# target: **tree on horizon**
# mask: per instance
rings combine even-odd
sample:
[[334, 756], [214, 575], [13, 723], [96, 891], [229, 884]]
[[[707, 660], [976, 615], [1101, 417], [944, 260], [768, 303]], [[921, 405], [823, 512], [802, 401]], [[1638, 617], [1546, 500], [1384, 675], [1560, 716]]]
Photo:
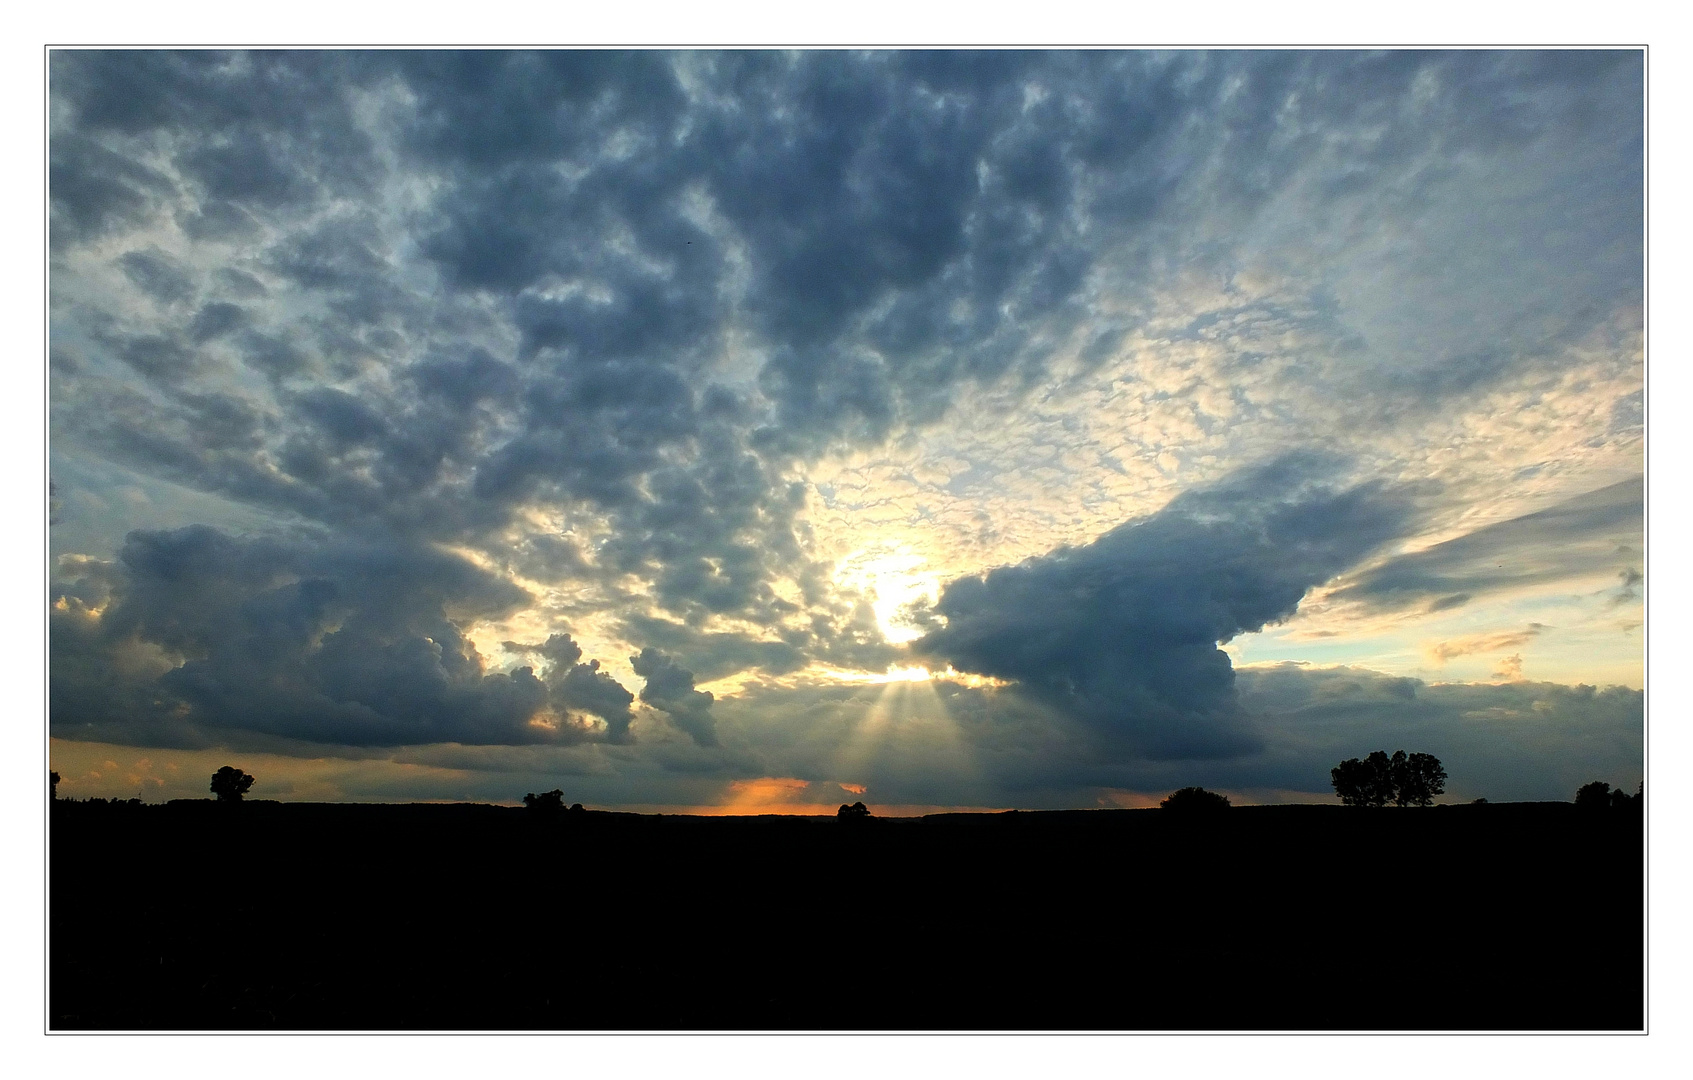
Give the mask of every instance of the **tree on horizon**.
[[1395, 804], [1401, 807], [1410, 805], [1427, 807], [1432, 804], [1434, 797], [1443, 794], [1448, 776], [1438, 759], [1428, 754], [1414, 753], [1407, 756], [1403, 750], [1395, 752], [1390, 761], [1390, 773], [1395, 792]]
[[1640, 805], [1643, 797], [1643, 781], [1636, 795], [1630, 797], [1621, 786], [1612, 791], [1610, 783], [1597, 780], [1584, 785], [1577, 790], [1574, 801], [1576, 806], [1585, 810], [1622, 809]]
[[1437, 757], [1421, 753], [1407, 754], [1402, 750], [1395, 751], [1391, 758], [1385, 751], [1377, 750], [1364, 759], [1347, 759], [1331, 770], [1331, 781], [1337, 795], [1345, 805], [1382, 807], [1391, 802], [1398, 806], [1430, 806], [1434, 797], [1444, 793], [1448, 775]]
[[1202, 787], [1192, 786], [1178, 790], [1160, 802], [1160, 808], [1185, 813], [1212, 813], [1229, 808], [1231, 804], [1227, 796], [1206, 790]]
[[[523, 799], [524, 806], [539, 815], [549, 817], [566, 812], [562, 790], [557, 788], [539, 794], [527, 793]], [[571, 813], [581, 813], [585, 810], [580, 803], [575, 803], [568, 808]]]
[[240, 802], [255, 781], [254, 777], [234, 767], [225, 765], [212, 775], [210, 790], [216, 795], [219, 802]]

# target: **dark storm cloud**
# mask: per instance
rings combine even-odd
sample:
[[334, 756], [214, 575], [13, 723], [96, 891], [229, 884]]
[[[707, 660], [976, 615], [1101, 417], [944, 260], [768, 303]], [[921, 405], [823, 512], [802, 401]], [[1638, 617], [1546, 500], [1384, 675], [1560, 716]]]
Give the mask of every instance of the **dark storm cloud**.
[[1354, 600], [1385, 609], [1424, 605], [1428, 611], [1446, 610], [1493, 592], [1548, 583], [1596, 572], [1622, 575], [1627, 585], [1628, 563], [1639, 563], [1644, 525], [1643, 480], [1638, 478], [1593, 491], [1542, 511], [1491, 525], [1419, 552], [1395, 558], [1358, 575], [1334, 594], [1337, 599]]
[[946, 584], [933, 610], [946, 624], [913, 643], [913, 651], [947, 661], [958, 670], [1014, 680], [1028, 692], [1141, 754], [1161, 758], [1229, 756], [1254, 751], [1263, 745], [1237, 703], [1230, 660], [1216, 645], [1292, 615], [1304, 595], [1399, 534], [1407, 519], [1406, 508], [1374, 484], [1343, 488], [1332, 479], [1332, 464], [1311, 457], [1289, 457], [1235, 474], [1214, 488], [1188, 491], [1148, 518], [1118, 526], [1094, 542]]
[[[461, 626], [507, 613], [532, 601], [524, 591], [456, 557], [399, 542], [232, 536], [199, 525], [178, 531], [131, 533], [115, 565], [76, 559], [61, 566], [54, 588], [52, 726], [59, 735], [190, 746], [232, 732], [345, 745], [384, 746], [432, 742], [493, 743], [567, 742], [593, 738], [627, 742], [632, 696], [575, 652], [561, 664], [557, 638], [539, 651], [555, 662], [544, 683], [526, 666], [509, 673], [491, 672]], [[605, 729], [583, 722], [545, 723], [547, 707], [600, 717]]]

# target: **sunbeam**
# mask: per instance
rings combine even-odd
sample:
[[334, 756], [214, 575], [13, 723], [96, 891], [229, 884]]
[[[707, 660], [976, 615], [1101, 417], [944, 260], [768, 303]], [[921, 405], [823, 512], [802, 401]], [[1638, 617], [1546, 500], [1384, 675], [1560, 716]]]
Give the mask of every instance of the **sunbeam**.
[[980, 771], [971, 748], [926, 669], [917, 668], [924, 676], [881, 680], [881, 689], [868, 704], [861, 722], [857, 724], [834, 758], [834, 775], [867, 784], [870, 799], [875, 799], [878, 781], [894, 781], [902, 785], [937, 782], [951, 785], [972, 783], [980, 778]]

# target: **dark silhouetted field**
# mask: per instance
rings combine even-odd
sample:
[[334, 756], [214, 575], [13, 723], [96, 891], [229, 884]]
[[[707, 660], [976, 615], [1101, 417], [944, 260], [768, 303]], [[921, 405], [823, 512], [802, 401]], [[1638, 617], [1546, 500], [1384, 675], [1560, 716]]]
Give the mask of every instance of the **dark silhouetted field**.
[[553, 816], [483, 805], [216, 804], [208, 801], [152, 806], [55, 803], [51, 828], [50, 1025], [56, 1029], [1638, 1029], [1643, 1027], [1643, 845], [1638, 813], [1581, 813], [1566, 803], [1374, 810], [1311, 806], [1233, 808], [1208, 821], [1153, 810], [950, 815], [919, 819], [695, 818], [596, 813]]

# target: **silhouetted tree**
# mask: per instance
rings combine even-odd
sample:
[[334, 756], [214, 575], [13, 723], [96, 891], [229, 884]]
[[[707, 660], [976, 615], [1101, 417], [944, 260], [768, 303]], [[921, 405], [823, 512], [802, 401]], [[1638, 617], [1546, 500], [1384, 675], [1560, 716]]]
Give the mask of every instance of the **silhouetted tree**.
[[1626, 809], [1640, 806], [1639, 800], [1643, 794], [1643, 783], [1637, 796], [1629, 796], [1622, 788], [1612, 789], [1608, 783], [1601, 781], [1594, 781], [1578, 788], [1575, 798], [1575, 805], [1583, 810], [1592, 811], [1608, 809]]
[[563, 795], [562, 789], [554, 789], [537, 795], [531, 792], [525, 795], [523, 801], [526, 808], [538, 814], [550, 816], [564, 812]]
[[1160, 803], [1162, 809], [1177, 811], [1183, 813], [1211, 813], [1229, 808], [1230, 802], [1226, 796], [1196, 786], [1179, 789]]
[[871, 812], [861, 800], [850, 805], [843, 804], [838, 808], [837, 818], [843, 820], [856, 820], [867, 819], [871, 818]]
[[1395, 752], [1390, 761], [1391, 776], [1395, 793], [1395, 801], [1397, 806], [1430, 806], [1434, 796], [1443, 794], [1448, 776], [1438, 759], [1428, 754], [1414, 753], [1407, 756], [1403, 750]]
[[210, 789], [217, 797], [219, 802], [239, 802], [253, 785], [255, 778], [234, 767], [224, 765], [212, 777]]
[[1337, 795], [1345, 805], [1382, 807], [1394, 798], [1391, 761], [1385, 751], [1375, 751], [1363, 760], [1347, 759], [1331, 770], [1331, 779]]
[[51, 797], [56, 801], [56, 788], [61, 779], [60, 774], [56, 771], [50, 771]]
[[1385, 751], [1372, 752], [1366, 759], [1347, 759], [1331, 770], [1331, 779], [1337, 795], [1347, 805], [1381, 807], [1392, 801], [1399, 806], [1429, 806], [1436, 795], [1444, 794], [1447, 775], [1438, 758], [1425, 754], [1407, 754], [1401, 750], [1389, 757]]
[[1594, 781], [1580, 787], [1577, 791], [1574, 800], [1576, 806], [1587, 809], [1595, 809], [1609, 805], [1610, 786], [1608, 782]]

